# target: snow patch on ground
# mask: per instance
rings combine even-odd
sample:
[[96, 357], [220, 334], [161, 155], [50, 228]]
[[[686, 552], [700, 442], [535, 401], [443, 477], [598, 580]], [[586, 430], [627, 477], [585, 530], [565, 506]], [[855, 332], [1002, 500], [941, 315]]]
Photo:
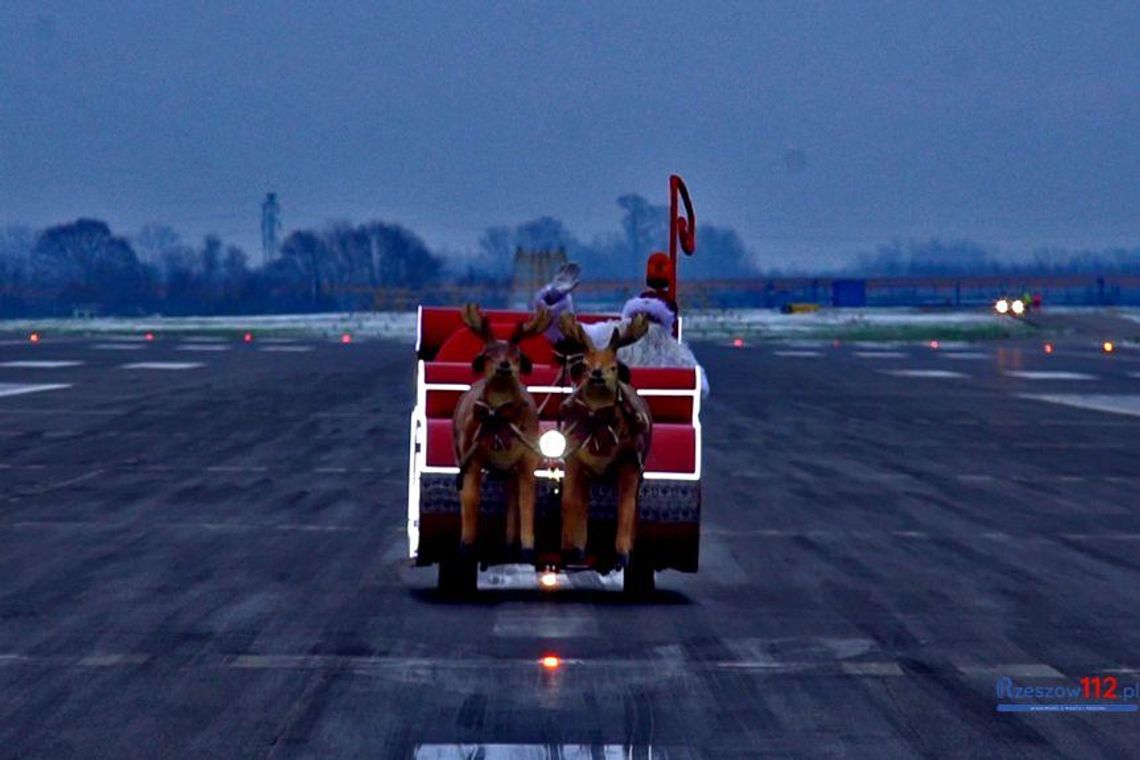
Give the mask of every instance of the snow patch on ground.
[[[57, 319], [0, 321], [0, 330], [18, 332], [89, 334], [136, 339], [148, 331], [157, 335], [232, 334], [250, 331], [254, 338], [285, 335], [336, 339], [347, 332], [355, 339], [390, 339], [412, 343], [416, 333], [416, 311], [211, 317]], [[686, 340], [712, 340], [754, 336], [782, 339], [801, 339], [838, 336], [851, 332], [880, 330], [886, 332], [913, 329], [950, 329], [983, 331], [998, 326], [1010, 329], [1020, 328], [1013, 320], [997, 318], [987, 311], [928, 311], [904, 308], [825, 309], [810, 313], [785, 314], [769, 309], [735, 309], [690, 311], [684, 315], [683, 328]], [[1128, 317], [1140, 321], [1140, 311]]]

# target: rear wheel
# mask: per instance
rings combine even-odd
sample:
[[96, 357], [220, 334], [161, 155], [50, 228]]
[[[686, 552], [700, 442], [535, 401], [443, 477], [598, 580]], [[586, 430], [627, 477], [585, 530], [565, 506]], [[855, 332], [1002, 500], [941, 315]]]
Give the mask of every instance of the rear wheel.
[[630, 563], [624, 571], [623, 586], [623, 592], [628, 596], [636, 598], [644, 597], [652, 594], [655, 589], [655, 571], [651, 564], [638, 560], [635, 553]]
[[474, 594], [477, 588], [477, 564], [473, 559], [455, 558], [440, 560], [438, 571], [438, 582], [437, 586], [440, 592], [450, 596], [466, 596]]

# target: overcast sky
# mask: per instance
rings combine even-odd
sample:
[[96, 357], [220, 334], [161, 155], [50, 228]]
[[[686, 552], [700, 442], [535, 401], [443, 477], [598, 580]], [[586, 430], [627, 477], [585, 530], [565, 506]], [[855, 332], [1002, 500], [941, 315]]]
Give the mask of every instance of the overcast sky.
[[342, 218], [399, 220], [434, 244], [471, 249], [483, 227], [551, 213], [585, 238], [617, 226], [616, 195], [633, 190], [663, 203], [671, 170], [687, 178], [700, 217], [736, 228], [762, 264], [823, 264], [892, 238], [969, 237], [1015, 252], [1041, 245], [1140, 244], [1140, 2], [1121, 2], [705, 3], [379, 3], [359, 1], [276, 3], [30, 2], [7, 0], [0, 6], [0, 221], [40, 225], [85, 215], [104, 218], [125, 234], [148, 222], [165, 222], [192, 238], [212, 230], [256, 253], [259, 249], [259, 203], [266, 190], [279, 192], [286, 229]]

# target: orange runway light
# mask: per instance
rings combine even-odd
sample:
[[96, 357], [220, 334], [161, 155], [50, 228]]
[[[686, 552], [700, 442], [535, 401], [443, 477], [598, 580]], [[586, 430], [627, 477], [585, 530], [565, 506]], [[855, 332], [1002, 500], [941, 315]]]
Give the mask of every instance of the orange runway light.
[[561, 661], [559, 657], [552, 655], [547, 655], [542, 658], [541, 663], [542, 667], [548, 670], [555, 670], [560, 667]]
[[1105, 341], [1103, 344], [1103, 351], [1106, 353], [1110, 353], [1114, 352], [1115, 348], [1113, 342], [1109, 341]]
[[1047, 355], [1053, 353], [1054, 348], [1051, 343], [1045, 343], [1044, 346], [1044, 351]]
[[733, 339], [732, 345], [737, 348], [742, 347], [744, 343], [743, 339], [738, 337]]
[[40, 336], [38, 332], [34, 332], [29, 335], [29, 341], [33, 343], [38, 343], [40, 340]]

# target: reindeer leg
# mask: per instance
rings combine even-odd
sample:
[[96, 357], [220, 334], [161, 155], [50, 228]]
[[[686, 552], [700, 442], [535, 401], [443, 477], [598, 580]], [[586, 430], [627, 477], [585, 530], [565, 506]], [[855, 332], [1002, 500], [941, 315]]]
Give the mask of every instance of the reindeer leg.
[[632, 461], [621, 464], [618, 475], [618, 502], [615, 550], [618, 565], [624, 568], [628, 566], [634, 540], [634, 533], [640, 477], [637, 467]]
[[517, 548], [519, 540], [519, 485], [517, 477], [511, 477], [507, 483], [506, 530], [505, 542], [507, 550], [513, 553]]
[[579, 564], [584, 559], [587, 536], [588, 486], [585, 469], [576, 458], [571, 458], [566, 464], [563, 482], [562, 513], [562, 540], [561, 545], [564, 562]]
[[516, 497], [517, 509], [521, 530], [521, 544], [520, 561], [524, 563], [533, 563], [535, 558], [535, 529], [534, 522], [536, 482], [534, 473], [537, 462], [534, 457], [527, 456], [523, 458], [517, 480], [517, 492]]
[[482, 463], [474, 458], [468, 465], [464, 477], [460, 494], [461, 510], [461, 528], [460, 551], [461, 556], [473, 557], [477, 535], [482, 479]]

